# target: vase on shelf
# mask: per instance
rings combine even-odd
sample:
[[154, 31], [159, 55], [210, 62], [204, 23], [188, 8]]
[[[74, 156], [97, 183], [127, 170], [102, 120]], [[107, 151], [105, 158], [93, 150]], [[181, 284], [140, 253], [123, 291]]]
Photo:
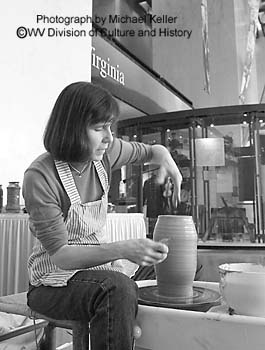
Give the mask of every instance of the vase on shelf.
[[6, 212], [9, 213], [19, 213], [20, 211], [20, 189], [19, 182], [9, 182], [9, 184], [7, 188], [7, 199]]

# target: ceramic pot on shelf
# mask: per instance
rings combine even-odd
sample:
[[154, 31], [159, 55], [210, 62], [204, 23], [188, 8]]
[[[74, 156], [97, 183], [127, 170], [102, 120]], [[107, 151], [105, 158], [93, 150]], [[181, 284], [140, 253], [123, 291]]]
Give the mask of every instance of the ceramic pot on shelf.
[[9, 182], [9, 184], [7, 188], [7, 199], [6, 212], [15, 213], [19, 213], [20, 211], [20, 189], [19, 182]]
[[158, 218], [154, 231], [154, 240], [163, 242], [168, 246], [169, 250], [167, 258], [162, 262], [154, 266], [157, 279], [158, 293], [162, 296], [188, 298], [193, 297], [193, 283], [196, 272], [197, 262], [197, 233], [192, 216], [160, 215]]

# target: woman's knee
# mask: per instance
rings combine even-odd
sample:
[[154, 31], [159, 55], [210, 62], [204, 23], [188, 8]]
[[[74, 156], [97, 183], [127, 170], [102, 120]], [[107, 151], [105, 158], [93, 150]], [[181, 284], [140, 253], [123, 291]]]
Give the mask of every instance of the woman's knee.
[[138, 296], [138, 288], [136, 283], [131, 279], [127, 276], [121, 273], [117, 272], [113, 272], [105, 283], [107, 287], [113, 294], [120, 304], [124, 302], [126, 303], [135, 301], [136, 302], [137, 302]]

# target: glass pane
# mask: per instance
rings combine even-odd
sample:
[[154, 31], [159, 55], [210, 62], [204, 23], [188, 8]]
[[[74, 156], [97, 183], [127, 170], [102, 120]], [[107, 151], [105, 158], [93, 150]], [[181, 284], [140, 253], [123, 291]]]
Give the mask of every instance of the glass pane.
[[[109, 193], [109, 211], [114, 211], [119, 213], [138, 212], [140, 211], [139, 194], [138, 195], [139, 187], [139, 181], [141, 181], [141, 171], [140, 166], [130, 165], [128, 166], [124, 166], [120, 169], [116, 170], [112, 172], [112, 176]], [[139, 135], [136, 126], [128, 127], [123, 130], [117, 136], [127, 141], [139, 141]]]
[[191, 170], [190, 150], [189, 129], [167, 129], [166, 132], [166, 144], [165, 144], [179, 168], [181, 172], [183, 179], [181, 190], [181, 201], [176, 209], [172, 210], [169, 214], [182, 215], [192, 215], [191, 211]]
[[261, 181], [259, 181], [258, 191], [258, 196], [257, 198], [259, 203], [258, 203], [260, 207], [258, 211], [257, 210], [259, 217], [259, 228], [257, 224], [256, 226], [257, 236], [258, 243], [259, 242], [265, 243], [265, 224], [264, 220], [265, 214], [265, 205], [264, 201], [265, 195], [265, 186], [264, 182], [265, 176], [265, 124], [263, 119], [260, 119], [255, 125], [258, 130], [257, 131], [258, 136], [259, 140], [259, 150], [258, 159], [260, 163], [259, 173], [259, 177], [257, 178]]
[[[148, 236], [152, 239], [154, 229], [158, 216], [164, 214], [164, 207], [163, 186], [157, 182], [158, 168], [156, 165], [144, 164], [142, 171], [142, 189], [143, 209], [146, 219]], [[157, 144], [162, 144], [163, 134], [161, 128], [143, 128], [142, 133], [142, 142], [152, 145]]]
[[[254, 202], [255, 164], [254, 149], [252, 143], [250, 132], [250, 125], [247, 123], [232, 125], [222, 125], [216, 126], [212, 125], [207, 129], [208, 139], [218, 139], [222, 142], [216, 142], [209, 148], [211, 153], [215, 155], [209, 162], [205, 157], [201, 157], [202, 161], [197, 168], [197, 189], [199, 204], [204, 206], [206, 225], [206, 231], [201, 238], [205, 241], [210, 240], [232, 242], [255, 242], [254, 221]], [[222, 153], [224, 156], [224, 161], [222, 165], [221, 158]]]

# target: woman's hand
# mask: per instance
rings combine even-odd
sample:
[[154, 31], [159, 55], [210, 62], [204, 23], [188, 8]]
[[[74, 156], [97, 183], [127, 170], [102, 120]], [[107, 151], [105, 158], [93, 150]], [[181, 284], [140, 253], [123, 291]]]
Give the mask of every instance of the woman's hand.
[[147, 239], [133, 239], [124, 241], [116, 242], [120, 251], [122, 258], [127, 259], [139, 265], [143, 266], [147, 266], [157, 264], [163, 261], [167, 256], [168, 248], [165, 244], [160, 242], [156, 242], [150, 239], [146, 238]]
[[178, 167], [167, 148], [161, 145], [152, 145], [152, 151], [153, 155], [151, 161], [151, 163], [159, 165], [160, 167], [157, 178], [158, 183], [163, 184], [165, 183], [168, 177], [170, 177], [173, 184], [174, 191], [173, 192], [172, 202], [175, 209], [180, 201], [181, 186], [182, 180], [182, 176], [178, 168]]

